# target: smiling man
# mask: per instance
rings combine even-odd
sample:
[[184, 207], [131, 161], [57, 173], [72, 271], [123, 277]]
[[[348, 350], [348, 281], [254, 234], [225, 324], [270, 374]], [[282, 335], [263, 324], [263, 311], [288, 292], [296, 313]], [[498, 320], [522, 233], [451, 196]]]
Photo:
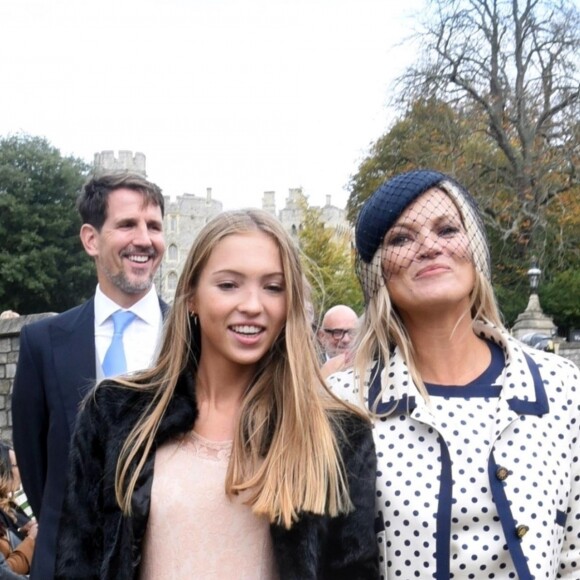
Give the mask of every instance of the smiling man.
[[138, 175], [124, 172], [103, 174], [93, 177], [85, 185], [77, 202], [82, 221], [80, 237], [86, 252], [95, 260], [98, 283], [94, 297], [79, 306], [61, 314], [23, 327], [20, 339], [20, 352], [12, 399], [14, 445], [24, 488], [39, 523], [39, 530], [32, 567], [32, 578], [51, 579], [54, 574], [55, 543], [66, 482], [69, 444], [79, 404], [94, 382], [110, 375], [147, 368], [153, 360], [161, 331], [163, 314], [167, 307], [157, 295], [152, 281], [165, 251], [163, 232], [164, 199], [159, 187]]

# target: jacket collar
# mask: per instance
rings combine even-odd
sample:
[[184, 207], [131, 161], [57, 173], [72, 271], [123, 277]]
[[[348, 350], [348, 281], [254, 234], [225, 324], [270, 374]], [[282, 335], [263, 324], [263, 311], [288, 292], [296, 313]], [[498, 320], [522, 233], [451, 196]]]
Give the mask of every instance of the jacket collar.
[[524, 345], [515, 339], [505, 331], [487, 323], [477, 322], [474, 325], [474, 330], [480, 337], [494, 342], [504, 350], [506, 362], [503, 377], [503, 385], [501, 398], [505, 399], [511, 410], [519, 414], [540, 416], [549, 412], [549, 403], [538, 365], [530, 355], [534, 350]]
[[192, 429], [198, 415], [197, 401], [196, 400], [193, 373], [187, 370], [180, 375], [174, 393], [159, 426], [155, 439], [157, 445], [160, 445], [171, 439]]
[[[529, 349], [513, 338], [504, 330], [487, 323], [477, 321], [473, 323], [475, 332], [482, 338], [496, 343], [504, 352], [506, 362], [502, 379], [503, 385], [499, 403], [504, 402], [512, 412], [522, 415], [543, 415], [549, 411], [548, 400], [538, 366], [529, 353]], [[410, 413], [418, 406], [424, 406], [426, 402], [413, 381], [399, 349], [395, 348], [387, 364], [377, 361], [370, 372], [368, 405], [370, 410], [380, 415]]]

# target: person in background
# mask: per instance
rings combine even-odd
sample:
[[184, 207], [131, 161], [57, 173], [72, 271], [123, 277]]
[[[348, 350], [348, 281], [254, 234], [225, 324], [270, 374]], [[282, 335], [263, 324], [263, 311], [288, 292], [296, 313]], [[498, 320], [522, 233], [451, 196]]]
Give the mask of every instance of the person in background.
[[9, 566], [4, 555], [0, 551], [0, 580], [22, 580], [28, 578], [28, 576], [15, 573]]
[[8, 479], [8, 484], [10, 497], [10, 501], [15, 510], [18, 517], [23, 517], [22, 521], [19, 520], [19, 526], [26, 524], [30, 520], [36, 520], [25, 493], [23, 489], [19, 469], [14, 450], [8, 443], [0, 440], [0, 477], [4, 477]]
[[26, 515], [14, 501], [14, 495], [21, 487], [19, 471], [14, 451], [5, 442], [0, 442], [0, 551], [4, 568], [0, 567], [0, 578], [9, 577], [8, 570], [21, 575], [28, 574], [34, 551], [38, 527], [37, 523]]
[[[69, 443], [80, 402], [96, 381], [124, 369], [135, 370], [147, 367], [153, 361], [162, 327], [162, 312], [168, 308], [158, 297], [152, 282], [165, 250], [163, 231], [164, 198], [159, 187], [137, 174], [123, 172], [95, 175], [85, 185], [77, 203], [82, 222], [80, 238], [86, 252], [95, 261], [98, 283], [94, 297], [67, 312], [24, 326], [20, 338], [20, 351], [12, 398], [13, 437], [24, 489], [40, 525], [32, 570], [33, 578], [48, 580], [53, 577], [57, 533], [66, 481]], [[124, 318], [125, 326], [118, 322], [119, 316]]]
[[317, 334], [319, 342], [323, 351], [323, 363], [321, 369], [323, 376], [326, 377], [333, 373], [346, 368], [351, 365], [350, 348], [351, 344], [356, 334], [359, 321], [357, 315], [353, 309], [345, 305], [337, 305], [330, 308], [325, 314]]
[[297, 248], [276, 218], [261, 210], [243, 210], [219, 214], [199, 232], [180, 277], [157, 363], [151, 370], [100, 383], [85, 403], [72, 444], [67, 495], [58, 538], [57, 579], [161, 580], [165, 578], [342, 579], [377, 579], [378, 570], [377, 550], [374, 540], [374, 484], [376, 461], [370, 426], [363, 416], [329, 393], [321, 378], [305, 305], [305, 287]]
[[578, 579], [580, 560], [580, 378], [578, 368], [568, 360], [529, 347], [515, 340], [503, 326], [491, 284], [489, 251], [481, 215], [471, 194], [451, 177], [432, 170], [418, 170], [398, 175], [385, 183], [367, 200], [358, 217], [355, 234], [359, 277], [367, 303], [357, 344], [354, 369], [328, 378], [336, 394], [364, 406], [375, 420], [373, 432], [378, 456], [376, 491], [377, 542], [381, 553], [381, 578]]
[[10, 310], [5, 310], [0, 313], [0, 319], [12, 319], [17, 318], [20, 316], [17, 312]]

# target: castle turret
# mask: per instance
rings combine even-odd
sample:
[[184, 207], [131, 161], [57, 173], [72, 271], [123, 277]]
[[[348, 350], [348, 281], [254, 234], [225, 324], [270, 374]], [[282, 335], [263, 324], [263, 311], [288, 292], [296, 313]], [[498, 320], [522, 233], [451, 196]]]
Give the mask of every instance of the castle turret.
[[117, 158], [113, 150], [107, 150], [99, 153], [95, 153], [94, 158], [94, 168], [97, 170], [114, 171], [118, 170], [120, 171], [124, 170], [134, 172], [146, 176], [146, 156], [142, 153], [133, 153], [127, 150], [119, 150]]
[[273, 191], [267, 191], [263, 193], [262, 204], [262, 209], [272, 214], [272, 215], [276, 215], [276, 211], [275, 192]]

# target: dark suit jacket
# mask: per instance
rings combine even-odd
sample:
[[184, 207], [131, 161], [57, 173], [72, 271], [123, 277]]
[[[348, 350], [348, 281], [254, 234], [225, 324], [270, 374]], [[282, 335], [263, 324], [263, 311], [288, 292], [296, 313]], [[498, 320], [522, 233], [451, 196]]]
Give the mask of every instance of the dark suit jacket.
[[[39, 531], [36, 543], [31, 575], [32, 579], [45, 580], [53, 579], [56, 539], [66, 484], [69, 445], [80, 402], [95, 383], [96, 365], [94, 330], [94, 298], [81, 305], [61, 314], [24, 326], [20, 338], [20, 351], [12, 398], [13, 440], [24, 489], [39, 523]], [[164, 314], [169, 307], [160, 300], [161, 309]]]

